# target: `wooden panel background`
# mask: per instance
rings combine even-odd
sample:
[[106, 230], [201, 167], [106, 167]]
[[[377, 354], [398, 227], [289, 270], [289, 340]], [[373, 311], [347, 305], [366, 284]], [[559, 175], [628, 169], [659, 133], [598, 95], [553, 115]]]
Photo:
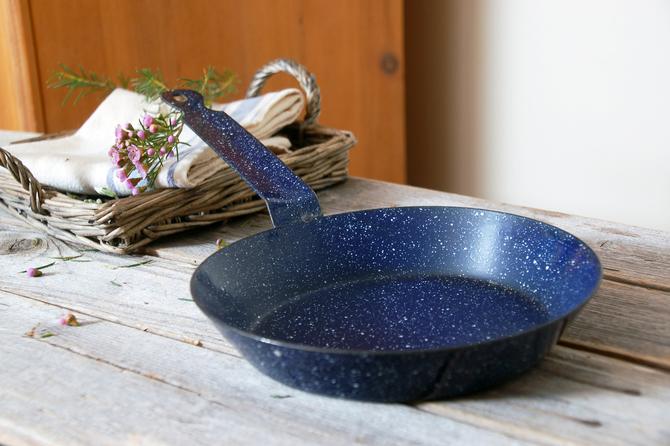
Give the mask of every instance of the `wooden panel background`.
[[37, 73], [33, 36], [28, 0], [0, 0], [0, 95], [2, 102], [0, 109], [0, 128], [5, 129], [33, 131], [44, 131], [44, 124], [40, 85]]
[[[201, 0], [178, 1], [144, 0], [26, 0], [33, 31], [38, 80], [44, 109], [44, 131], [51, 132], [78, 127], [99, 101], [100, 97], [84, 99], [77, 107], [61, 107], [63, 92], [46, 89], [45, 82], [58, 64], [80, 65], [105, 74], [129, 73], [140, 67], [160, 67], [169, 82], [184, 76], [196, 76], [205, 65], [232, 69], [242, 79], [236, 97], [242, 95], [253, 72], [267, 61], [279, 57], [289, 57], [298, 60], [315, 73], [322, 90], [323, 104], [321, 122], [329, 126], [353, 130], [360, 142], [352, 153], [351, 174], [397, 182], [406, 182], [405, 149], [403, 15], [403, 0], [372, 1], [284, 0], [211, 1]], [[271, 82], [267, 88], [294, 85], [287, 77]]]

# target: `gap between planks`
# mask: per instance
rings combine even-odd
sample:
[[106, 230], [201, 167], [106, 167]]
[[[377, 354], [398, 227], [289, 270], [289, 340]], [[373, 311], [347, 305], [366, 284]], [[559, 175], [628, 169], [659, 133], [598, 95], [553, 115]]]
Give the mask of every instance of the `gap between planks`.
[[669, 373], [670, 373], [670, 363], [666, 362], [659, 362], [655, 357], [643, 356], [631, 354], [624, 350], [617, 349], [607, 346], [600, 345], [596, 347], [587, 343], [580, 342], [576, 340], [566, 339], [560, 338], [557, 344], [567, 348], [591, 353], [609, 357], [620, 360], [652, 368]]
[[[666, 413], [661, 410], [670, 398], [668, 375], [620, 361], [567, 350], [559, 347], [536, 369], [516, 380], [495, 390], [465, 398], [439, 402], [419, 403], [416, 408], [442, 419], [428, 422], [439, 430], [447, 419], [507, 435], [519, 440], [550, 444], [582, 443], [623, 444], [646, 444], [667, 438], [660, 421]], [[320, 416], [311, 413], [316, 404], [332, 422], [345, 416], [341, 411], [364, 412], [366, 421], [376, 420], [379, 414], [391, 410], [398, 411], [400, 406], [350, 402], [301, 393], [276, 383], [261, 375], [240, 359], [181, 344], [174, 345], [172, 340], [93, 318], [80, 327], [55, 327], [55, 336], [44, 339], [33, 339], [70, 352], [189, 392], [227, 407], [251, 413], [266, 409], [268, 394], [290, 394], [292, 398], [277, 403], [282, 405], [274, 410], [296, 418]], [[49, 319], [53, 316], [47, 305], [9, 297], [10, 309], [16, 312], [9, 325], [15, 329], [34, 321], [28, 318]], [[411, 413], [407, 412], [403, 417], [408, 426]], [[122, 347], [133, 344], [132, 349]]]
[[[159, 259], [160, 264], [153, 264], [147, 265], [147, 269], [152, 269], [155, 271], [148, 271], [132, 269], [133, 276], [137, 276], [138, 279], [142, 277], [146, 279], [149, 277], [155, 277], [153, 276], [161, 277], [160, 269], [168, 267], [171, 270], [176, 272], [177, 271], [182, 270], [182, 276], [184, 275], [183, 268], [179, 268], [177, 265], [170, 266], [170, 262], [160, 261]], [[118, 257], [95, 253], [94, 255], [98, 261], [113, 261], [114, 264], [119, 263], [128, 263], [128, 258], [123, 258], [119, 259]], [[51, 297], [54, 302], [65, 296], [60, 293], [55, 293], [59, 295]], [[110, 322], [120, 325], [118, 320], [110, 320]], [[587, 422], [590, 420], [587, 418], [579, 418], [581, 419], [580, 423], [585, 420]], [[29, 284], [33, 284], [37, 285], [39, 282], [26, 282]], [[464, 419], [467, 419], [471, 416], [466, 414], [467, 415], [463, 415]], [[83, 284], [85, 288], [90, 289], [90, 285]], [[72, 310], [76, 311], [80, 311], [75, 306]], [[138, 327], [134, 327], [130, 326], [130, 328], [134, 328], [137, 332]], [[91, 266], [87, 264], [83, 264], [79, 266]], [[97, 264], [98, 268], [103, 265]], [[67, 279], [67, 277], [63, 277], [63, 279]], [[190, 270], [193, 268], [189, 268], [189, 272]], [[167, 337], [171, 340], [169, 336]], [[584, 424], [587, 425], [588, 423]]]
[[[192, 343], [200, 340], [210, 348], [237, 354], [220, 336], [194, 306], [185, 307], [169, 300], [160, 299], [155, 294], [167, 293], [167, 298], [175, 293], [189, 296], [187, 283], [194, 266], [179, 259], [154, 258], [153, 262], [142, 267], [116, 271], [127, 275], [129, 283], [120, 289], [97, 279], [95, 275], [105, 275], [106, 267], [137, 262], [137, 257], [122, 256], [100, 253], [87, 253], [95, 262], [64, 265], [56, 277], [45, 276], [38, 279], [17, 278], [8, 280], [0, 278], [0, 285], [18, 294], [51, 303], [55, 302], [69, 309], [138, 328], [149, 329], [155, 333]], [[577, 319], [571, 323], [561, 341], [567, 341], [569, 346], [579, 345], [584, 349], [619, 358], [636, 358], [634, 362], [639, 362], [665, 370], [670, 370], [670, 350], [667, 345], [670, 338], [670, 324], [665, 320], [669, 318], [665, 293], [604, 281], [598, 295], [582, 311]], [[55, 250], [60, 256], [68, 247], [50, 238], [48, 243], [26, 244], [27, 251], [19, 251], [9, 256], [0, 256], [0, 267], [11, 268], [13, 259], [21, 258], [25, 263], [29, 258], [42, 257]], [[30, 240], [34, 233], [2, 225], [0, 220], [0, 226], [8, 227], [0, 241], [15, 244], [17, 239]], [[83, 291], [97, 290], [105, 299], [94, 299]], [[214, 251], [214, 244], [200, 245], [196, 249]], [[47, 296], [42, 293], [44, 282], [48, 282], [51, 293]], [[118, 311], [129, 305], [136, 309], [131, 312]], [[628, 328], [629, 333], [638, 333], [638, 337], [632, 337], [624, 332]], [[657, 324], [658, 333], [649, 332]]]
[[[653, 367], [666, 371], [670, 371], [670, 354], [660, 357], [652, 355], [644, 355], [640, 352], [630, 353], [624, 349], [620, 349], [600, 343], [596, 344], [585, 342], [581, 340], [577, 337], [571, 336], [574, 332], [575, 321], [572, 321], [563, 337], [559, 339], [558, 344], [567, 347], [591, 352]], [[623, 280], [616, 278], [612, 278], [604, 275], [601, 287], [607, 288], [612, 286], [609, 284], [620, 284], [638, 288], [642, 290], [651, 290], [657, 293], [663, 294], [667, 294], [667, 301], [666, 306], [656, 305], [659, 311], [667, 311], [667, 305], [670, 305], [670, 291], [665, 291], [662, 287], [644, 286], [633, 281]], [[161, 256], [160, 250], [157, 252], [148, 251], [146, 255], [152, 255], [165, 260], [191, 267], [198, 262], [194, 260], [190, 262], [182, 257], [169, 255]], [[584, 316], [584, 312], [591, 312], [593, 305], [593, 301], [582, 310], [577, 318], [577, 324], [581, 325], [583, 329], [586, 329], [586, 323], [581, 323]], [[649, 316], [653, 318], [659, 314], [650, 309]], [[668, 331], [668, 341], [670, 344], [670, 331]], [[245, 227], [253, 226], [246, 223]], [[653, 321], [649, 320], [650, 324], [653, 325]], [[623, 322], [622, 327], [627, 326]]]
[[[46, 305], [8, 295], [10, 322], [0, 334], [6, 341], [0, 345], [0, 351], [14, 351], [13, 365], [29, 362], [33, 374], [68, 376], [75, 369], [79, 376], [96, 375], [95, 385], [104, 386], [103, 397], [122, 410], [114, 416], [115, 434], [136, 434], [138, 418], [151, 429], [145, 418], [152, 417], [143, 401], [162, 404], [170, 419], [187, 419], [176, 439], [164, 436], [171, 430], [161, 428], [159, 434], [165, 443], [184, 444], [184, 438], [191, 436], [190, 444], [214, 444], [231, 437], [235, 444], [259, 444], [264, 435], [281, 444], [340, 444], [358, 442], [369, 444], [441, 444], [443, 438], [453, 438], [468, 442], [481, 441], [505, 444], [510, 438], [503, 434], [476, 427], [441, 416], [428, 417], [409, 406], [350, 402], [307, 394], [290, 389], [263, 376], [241, 359], [178, 343], [173, 340], [93, 318], [83, 318], [80, 327], [49, 327], [56, 334], [48, 338], [27, 338], [21, 335], [23, 328], [37, 320], [53, 320], [53, 309]], [[54, 435], [74, 430], [73, 439], [90, 437], [107, 415], [103, 406], [92, 407], [96, 412], [93, 420], [62, 415], [72, 413], [76, 406], [86, 403], [79, 394], [96, 392], [74, 379], [69, 379], [61, 386], [49, 381], [46, 391], [39, 391], [27, 404], [39, 407], [47, 394], [60, 393], [64, 399], [59, 406], [59, 429]], [[215, 415], [220, 421], [205, 433], [200, 429], [197, 418]], [[16, 387], [0, 386], [0, 394], [17, 391]], [[207, 410], [191, 398], [201, 399], [207, 405], [218, 406]], [[30, 412], [30, 420], [36, 429], [42, 427]], [[22, 381], [12, 373], [2, 381]], [[250, 429], [255, 431], [251, 439], [241, 435]], [[135, 385], [130, 389], [120, 388], [129, 382]], [[137, 377], [147, 381], [145, 385], [137, 384]], [[20, 390], [23, 396], [34, 388]], [[19, 341], [27, 347], [14, 347]], [[215, 435], [222, 435], [222, 439], [212, 440]], [[124, 373], [110, 373], [110, 368]], [[155, 400], [161, 394], [166, 400]], [[63, 359], [64, 353], [73, 359]], [[273, 397], [288, 394], [288, 398]]]
[[656, 290], [668, 293], [670, 293], [670, 286], [668, 286], [661, 284], [644, 281], [639, 279], [635, 280], [617, 276], [613, 274], [609, 273], [604, 269], [603, 275], [603, 279], [605, 279], [614, 282], [636, 286], [652, 290]]
[[556, 226], [572, 233], [586, 242], [592, 247], [603, 261], [604, 268], [611, 276], [666, 291], [670, 289], [670, 233], [658, 230], [636, 227], [608, 221], [525, 207], [493, 202], [481, 199], [443, 192], [367, 179], [351, 178], [345, 183], [321, 191], [318, 195], [326, 213], [336, 213], [360, 209], [394, 206], [459, 206], [474, 207], [517, 214], [537, 219]]

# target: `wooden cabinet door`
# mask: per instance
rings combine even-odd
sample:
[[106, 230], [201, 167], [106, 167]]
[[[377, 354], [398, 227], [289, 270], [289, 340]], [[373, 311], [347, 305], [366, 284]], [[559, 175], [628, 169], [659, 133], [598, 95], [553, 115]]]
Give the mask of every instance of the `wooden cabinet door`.
[[[4, 34], [18, 32], [23, 46], [22, 55], [30, 72], [30, 80], [20, 73], [13, 81], [36, 86], [31, 97], [15, 98], [13, 109], [23, 110], [29, 100], [34, 104], [32, 129], [52, 132], [78, 127], [100, 101], [100, 96], [85, 98], [76, 106], [60, 106], [64, 92], [46, 89], [46, 81], [59, 64], [78, 65], [112, 76], [144, 67], [160, 68], [168, 82], [184, 76], [197, 76], [205, 65], [234, 70], [242, 80], [235, 98], [242, 95], [253, 72], [269, 60], [280, 57], [292, 58], [307, 66], [316, 76], [322, 92], [322, 113], [320, 122], [328, 126], [352, 130], [360, 141], [351, 154], [351, 174], [397, 182], [406, 181], [403, 31], [403, 0], [248, 0], [242, 1], [178, 0], [2, 0], [6, 15], [21, 13], [22, 30], [5, 29]], [[271, 81], [267, 88], [271, 89], [296, 84], [285, 77]], [[10, 127], [12, 122], [0, 123], [0, 127]], [[5, 59], [0, 66], [13, 63]]]

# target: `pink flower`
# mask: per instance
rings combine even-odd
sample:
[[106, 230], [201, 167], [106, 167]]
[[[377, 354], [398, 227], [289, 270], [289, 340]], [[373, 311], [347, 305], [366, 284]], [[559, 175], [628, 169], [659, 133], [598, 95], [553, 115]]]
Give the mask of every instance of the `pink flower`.
[[174, 117], [173, 116], [170, 120], [170, 124], [171, 126], [175, 126], [177, 122], [177, 119]]
[[38, 277], [43, 275], [42, 271], [41, 271], [38, 269], [33, 267], [29, 267], [28, 269], [27, 267], [26, 274], [30, 277]]
[[132, 145], [127, 149], [128, 152], [128, 156], [133, 163], [135, 163], [139, 161], [141, 157], [141, 150], [137, 147], [138, 146]]
[[154, 120], [153, 117], [147, 114], [143, 118], [143, 120], [142, 120], [145, 127], [149, 127], [153, 124]]
[[80, 324], [75, 315], [70, 312], [68, 312], [68, 313], [60, 318], [59, 321], [60, 324], [66, 326], [71, 326], [75, 327], [80, 326]]
[[121, 165], [121, 156], [117, 148], [113, 147], [109, 150], [109, 152], [108, 153], [112, 159], [113, 163], [118, 166], [120, 167]]
[[125, 133], [121, 127], [117, 125], [115, 132], [116, 140], [118, 141], [122, 141], [125, 137]]
[[167, 152], [165, 147], [163, 145], [159, 151], [159, 152], [161, 155], [165, 155]]
[[175, 142], [175, 137], [173, 135], [169, 135], [167, 139], [167, 141], [170, 145], [171, 144]]
[[142, 130], [141, 130], [137, 132], [137, 135], [140, 140], [144, 140], [145, 138], [145, 132]]
[[156, 133], [158, 130], [158, 126], [155, 124], [151, 124], [149, 127], [150, 134], [151, 133]]
[[153, 148], [149, 148], [147, 151], [147, 155], [149, 156], [153, 156], [155, 154], [155, 150]]

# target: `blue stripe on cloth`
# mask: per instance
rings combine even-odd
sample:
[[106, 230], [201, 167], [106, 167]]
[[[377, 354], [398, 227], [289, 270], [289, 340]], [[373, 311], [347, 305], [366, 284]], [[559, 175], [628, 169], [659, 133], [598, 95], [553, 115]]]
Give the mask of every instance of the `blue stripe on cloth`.
[[111, 167], [108, 171], [107, 177], [106, 179], [108, 188], [114, 192], [115, 194], [119, 195], [119, 191], [116, 186], [116, 183], [114, 179], [114, 175], [117, 169], [116, 167]]

